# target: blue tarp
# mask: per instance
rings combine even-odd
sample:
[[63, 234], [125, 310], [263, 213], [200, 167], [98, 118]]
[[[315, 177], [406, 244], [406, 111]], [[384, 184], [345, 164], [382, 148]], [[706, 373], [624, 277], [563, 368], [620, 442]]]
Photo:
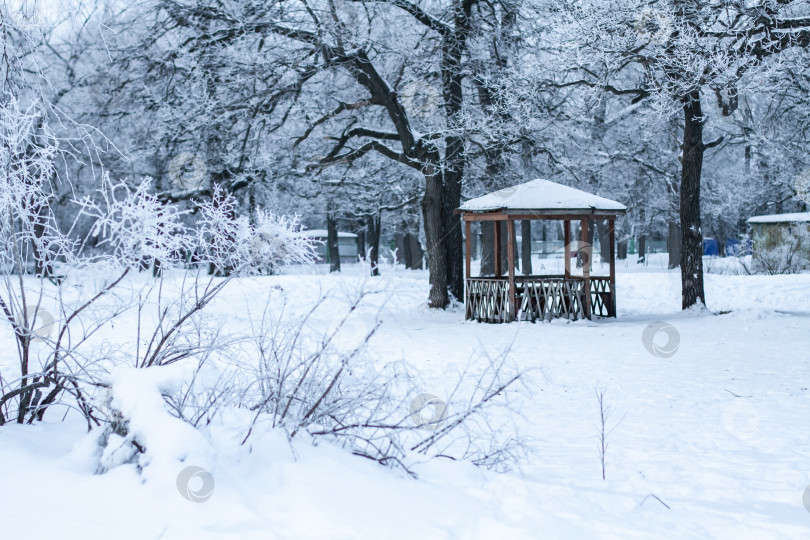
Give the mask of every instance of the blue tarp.
[[[719, 256], [719, 249], [717, 240], [710, 238], [703, 238], [703, 254], [706, 256]], [[730, 238], [726, 240], [725, 249], [726, 255], [738, 255], [742, 253], [738, 253], [742, 247], [738, 239]], [[749, 241], [748, 244], [745, 248], [746, 253], [749, 253], [751, 248]]]

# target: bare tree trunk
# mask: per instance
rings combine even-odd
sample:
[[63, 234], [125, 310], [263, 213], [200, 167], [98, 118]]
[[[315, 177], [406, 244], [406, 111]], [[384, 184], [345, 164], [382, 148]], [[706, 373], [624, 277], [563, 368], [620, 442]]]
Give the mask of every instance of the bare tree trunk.
[[532, 271], [531, 252], [532, 254], [532, 245], [531, 220], [521, 220], [521, 247], [522, 273], [525, 275], [531, 275]]
[[403, 237], [403, 243], [405, 255], [405, 264], [407, 269], [421, 269], [422, 267], [423, 254], [424, 254], [418, 239], [415, 235], [408, 233]]
[[379, 255], [381, 224], [381, 214], [377, 213], [368, 218], [368, 241], [370, 245], [369, 256], [369, 260], [371, 267], [371, 276], [379, 276]]
[[[461, 205], [461, 183], [463, 175], [463, 164], [455, 162], [459, 160], [446, 157], [446, 161], [455, 164], [444, 171], [444, 190], [442, 202], [444, 230], [446, 281], [450, 293], [457, 299], [463, 299], [464, 284], [463, 269], [464, 260], [463, 245], [463, 238], [460, 217], [453, 212]], [[448, 141], [448, 155], [452, 152], [460, 154], [463, 160], [463, 141], [459, 138], [453, 138], [453, 141]]]
[[[361, 227], [357, 232], [356, 242], [358, 255], [361, 260], [365, 260], [366, 256], [366, 232]], [[359, 224], [362, 226], [362, 223]]]
[[680, 200], [680, 221], [682, 237], [681, 248], [682, 308], [686, 309], [700, 302], [705, 303], [702, 260], [703, 249], [700, 213], [700, 186], [705, 146], [703, 140], [703, 124], [704, 120], [700, 100], [700, 92], [696, 90], [683, 99], [684, 127]]
[[425, 166], [426, 172], [425, 176], [426, 182], [425, 193], [421, 202], [427, 248], [429, 272], [429, 280], [431, 287], [429, 295], [429, 306], [435, 308], [445, 308], [449, 303], [447, 287], [446, 245], [443, 238], [444, 226], [442, 207], [443, 184], [440, 171], [435, 160]]
[[494, 222], [488, 221], [481, 221], [481, 255], [480, 276], [490, 276], [494, 275]]
[[638, 239], [638, 258], [639, 262], [645, 260], [646, 254], [646, 235], [641, 235]]
[[338, 241], [338, 235], [337, 224], [333, 214], [329, 211], [327, 214], [327, 250], [329, 258], [330, 268], [330, 272], [338, 272], [341, 270], [340, 263], [340, 259]]
[[442, 177], [444, 188], [441, 200], [442, 216], [444, 227], [443, 239], [445, 246], [446, 285], [453, 296], [457, 299], [462, 299], [464, 291], [464, 268], [463, 239], [459, 217], [453, 213], [461, 205], [461, 189], [466, 163], [465, 140], [463, 136], [453, 133], [461, 123], [461, 118], [463, 99], [463, 71], [462, 60], [467, 48], [467, 41], [471, 28], [470, 16], [473, 2], [469, 0], [454, 0], [452, 4], [454, 24], [452, 32], [444, 33], [442, 43], [442, 59], [440, 65], [442, 80], [442, 92], [448, 128], [452, 134], [445, 137], [445, 148], [444, 171]]
[[422, 248], [422, 244], [419, 243], [419, 238], [414, 234], [409, 233], [405, 235], [405, 245], [409, 247], [411, 254], [411, 264], [408, 268], [411, 270], [421, 270], [423, 265], [423, 261], [425, 257], [425, 252]]
[[716, 227], [714, 236], [717, 243], [718, 249], [718, 255], [721, 257], [726, 257], [726, 253], [725, 248], [727, 238], [724, 226], [722, 222], [719, 222]]
[[[499, 222], [501, 230], [501, 245], [500, 249], [501, 259], [501, 267], [505, 273], [508, 271], [508, 244], [509, 238], [508, 229], [506, 221]], [[513, 232], [511, 240], [513, 244], [514, 253], [518, 253], [517, 237], [516, 230], [513, 226]], [[515, 268], [518, 269], [520, 261], [516, 259], [514, 262]]]
[[442, 187], [441, 173], [434, 161], [426, 166], [426, 185], [422, 205], [425, 233], [427, 244], [430, 289], [429, 298], [429, 306], [435, 308], [445, 308], [449, 302], [447, 287], [447, 281], [445, 244], [443, 240], [442, 197]]
[[668, 253], [668, 268], [673, 269], [679, 266], [681, 255], [681, 232], [678, 223], [674, 222], [670, 222], [668, 225], [667, 249]]
[[596, 227], [600, 243], [600, 258], [603, 263], [610, 260], [610, 243], [609, 226], [607, 220], [598, 220], [596, 223]]
[[394, 242], [397, 247], [397, 262], [402, 261], [406, 268], [410, 268], [412, 263], [411, 256], [412, 256], [411, 247], [405, 239], [405, 235], [397, 232], [394, 236]]

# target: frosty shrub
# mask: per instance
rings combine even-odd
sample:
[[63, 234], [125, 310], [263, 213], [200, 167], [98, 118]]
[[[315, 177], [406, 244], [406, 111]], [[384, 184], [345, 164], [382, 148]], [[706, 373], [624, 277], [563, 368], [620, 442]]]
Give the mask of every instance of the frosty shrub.
[[[334, 294], [321, 295], [302, 313], [293, 313], [302, 307], [300, 299], [290, 303], [285, 290], [275, 286], [243, 336], [205, 336], [203, 323], [183, 333], [187, 340], [199, 340], [188, 346], [189, 354], [177, 346], [178, 354], [150, 368], [159, 371], [186, 366], [184, 379], [172, 390], [161, 389], [164, 405], [159, 415], [169, 415], [200, 431], [216, 428], [238, 435], [237, 441], [249, 448], [262, 433], [280, 429], [289, 439], [313, 443], [328, 441], [384, 465], [398, 467], [413, 475], [413, 465], [419, 461], [439, 457], [466, 461], [495, 470], [508, 470], [517, 464], [525, 449], [513, 424], [515, 389], [523, 374], [508, 359], [508, 350], [493, 358], [477, 358], [445, 388], [429, 388], [443, 397], [430, 401], [417, 399], [427, 391], [414, 369], [401, 360], [379, 365], [367, 350], [379, 327], [378, 317], [368, 315], [366, 299], [377, 292], [362, 288], [347, 299], [337, 301]], [[100, 437], [103, 459], [99, 466], [100, 473], [122, 463], [149, 463], [151, 455], [163, 453], [161, 448], [150, 448], [150, 441], [160, 440], [160, 433], [150, 434], [149, 422], [130, 417], [115, 404], [134, 400], [133, 395], [115, 396], [116, 385], [106, 385], [109, 390], [99, 408], [108, 422]], [[324, 330], [322, 321], [334, 321]], [[439, 415], [434, 414], [437, 403], [441, 406]], [[140, 427], [131, 430], [131, 421]]]
[[[284, 319], [286, 300], [282, 292], [274, 291], [266, 306], [284, 306], [274, 313], [266, 309], [251, 331], [259, 361], [245, 379], [239, 405], [250, 410], [252, 417], [243, 439], [244, 445], [258, 429], [283, 429], [290, 438], [328, 439], [351, 449], [353, 453], [387, 465], [395, 465], [410, 471], [410, 465], [421, 456], [463, 459], [494, 469], [508, 469], [517, 462], [522, 447], [512, 427], [510, 401], [512, 388], [523, 374], [508, 361], [508, 350], [495, 358], [476, 359], [455, 381], [450, 381], [439, 418], [433, 416], [432, 403], [415, 399], [426, 391], [413, 369], [404, 362], [396, 361], [379, 365], [366, 349], [381, 323], [376, 318], [358, 325], [359, 311], [369, 291], [359, 290], [337, 318], [335, 326], [324, 333], [313, 329], [310, 321], [322, 311], [332, 314], [324, 296], [303, 316]], [[473, 372], [473, 363], [479, 371]]]
[[[46, 410], [55, 405], [77, 408], [91, 425], [101, 423], [90, 396], [113, 364], [126, 361], [137, 367], [161, 365], [200, 355], [217, 345], [216, 332], [201, 323], [200, 314], [233, 278], [260, 272], [262, 268], [292, 262], [310, 262], [314, 256], [310, 240], [297, 234], [297, 220], [259, 213], [253, 223], [245, 216], [236, 218], [233, 198], [217, 191], [213, 200], [200, 204], [200, 226], [189, 229], [182, 221], [183, 209], [159, 201], [147, 179], [133, 187], [102, 176], [97, 192], [73, 202], [78, 209], [75, 223], [63, 233], [50, 209], [56, 143], [34, 108], [24, 110], [10, 95], [0, 108], [0, 315], [16, 346], [17, 366], [0, 365], [0, 425], [11, 420], [21, 423], [41, 420]], [[132, 280], [132, 276], [145, 267], [169, 269], [182, 265], [185, 250], [196, 251], [201, 264], [223, 270], [224, 279], [206, 275], [198, 269], [183, 273], [169, 292], [160, 273], [156, 279]], [[121, 344], [95, 341], [93, 336], [113, 327], [116, 321], [130, 310], [137, 310], [138, 319], [135, 351], [125, 351]], [[88, 237], [82, 239], [72, 234], [81, 219], [92, 223]], [[88, 275], [96, 278], [94, 287], [89, 285]]]
[[741, 259], [745, 272], [749, 274], [764, 274], [773, 275], [798, 273], [803, 271], [810, 270], [810, 228], [802, 225], [795, 225], [781, 230], [777, 241], [770, 242], [762, 241], [755, 243], [754, 253], [749, 262]]

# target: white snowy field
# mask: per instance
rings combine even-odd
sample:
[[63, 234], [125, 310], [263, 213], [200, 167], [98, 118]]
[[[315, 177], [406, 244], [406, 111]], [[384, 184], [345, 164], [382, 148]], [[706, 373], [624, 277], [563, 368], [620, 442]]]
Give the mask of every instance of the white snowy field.
[[[153, 539], [224, 538], [810, 538], [810, 511], [801, 501], [810, 476], [810, 276], [705, 275], [708, 311], [680, 312], [680, 272], [666, 270], [661, 256], [654, 256], [647, 265], [619, 264], [617, 320], [488, 325], [465, 321], [462, 307], [440, 312], [426, 308], [427, 272], [388, 268], [376, 280], [389, 294], [372, 296], [358, 315], [354, 330], [361, 335], [379, 314], [382, 324], [368, 347], [376, 366], [403, 359], [416, 368], [427, 386], [422, 391], [444, 397], [456, 375], [485, 350], [494, 355], [511, 345], [510, 357], [527, 371], [524, 395], [516, 401], [519, 427], [529, 453], [520, 470], [501, 474], [441, 458], [415, 467], [418, 480], [328, 444], [288, 443], [283, 434], [266, 430], [243, 448], [225, 429], [188, 433], [167, 440], [182, 446], [140, 472], [132, 465], [121, 465], [102, 475], [94, 474], [98, 459], [96, 447], [81, 418], [60, 423], [58, 414], [35, 426], [0, 426], [0, 538]], [[286, 275], [236, 281], [214, 303], [212, 315], [229, 325], [248, 325], [273, 286], [282, 287], [302, 311], [322, 293], [352, 289], [365, 280], [359, 267], [350, 266], [340, 275], [322, 275], [319, 269], [289, 269]], [[208, 470], [215, 482], [213, 494], [205, 503], [188, 502], [177, 490], [177, 474], [190, 463]], [[670, 323], [677, 350], [669, 357], [654, 356], [641, 338], [650, 322]], [[595, 390], [602, 390], [611, 408], [605, 480], [598, 455], [599, 411]], [[0, 350], [0, 365], [13, 361], [12, 350]], [[132, 407], [161, 407], [147, 396]], [[655, 342], [662, 347], [668, 336], [661, 332]], [[0, 339], [10, 347], [10, 335], [2, 332]]]

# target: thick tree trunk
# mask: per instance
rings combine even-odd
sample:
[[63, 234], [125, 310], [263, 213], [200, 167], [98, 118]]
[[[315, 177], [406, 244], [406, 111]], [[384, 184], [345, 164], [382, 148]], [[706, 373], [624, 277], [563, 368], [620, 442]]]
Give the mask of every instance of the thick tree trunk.
[[327, 249], [330, 266], [330, 272], [338, 272], [341, 270], [340, 263], [340, 259], [338, 241], [338, 236], [337, 223], [332, 213], [327, 213]]
[[610, 261], [610, 234], [608, 220], [599, 220], [595, 222], [600, 244], [600, 258], [602, 263]]
[[725, 247], [726, 243], [727, 237], [723, 223], [721, 221], [714, 229], [714, 237], [718, 247], [718, 255], [721, 257], [726, 257]]
[[366, 234], [365, 230], [359, 229], [356, 234], [357, 234], [356, 241], [358, 257], [362, 260], [366, 260]]
[[457, 299], [463, 299], [464, 284], [463, 267], [464, 262], [463, 239], [460, 216], [453, 213], [461, 204], [461, 187], [464, 164], [463, 139], [456, 137], [446, 139], [447, 146], [446, 167], [444, 174], [444, 190], [442, 200], [442, 207], [444, 230], [446, 280], [450, 293]]
[[435, 308], [445, 308], [449, 302], [447, 286], [447, 269], [445, 247], [443, 236], [444, 228], [442, 197], [443, 185], [441, 173], [435, 161], [431, 161], [425, 167], [426, 186], [422, 202], [423, 219], [427, 246], [430, 290], [429, 297], [429, 306]]
[[424, 253], [417, 237], [411, 233], [407, 233], [403, 239], [403, 243], [406, 256], [405, 257], [405, 264], [407, 269], [421, 269], [423, 265], [423, 259]]
[[425, 268], [425, 251], [420, 241], [418, 236], [411, 234], [410, 238], [412, 245], [412, 252], [414, 255], [414, 265], [412, 269], [420, 270]]
[[638, 239], [638, 258], [639, 262], [645, 260], [646, 254], [646, 235], [641, 235]]
[[703, 140], [703, 117], [700, 100], [700, 92], [696, 90], [683, 99], [684, 125], [683, 149], [681, 161], [682, 168], [680, 192], [680, 223], [682, 236], [681, 247], [682, 309], [686, 309], [700, 302], [705, 303], [702, 260], [703, 249], [700, 212], [700, 188], [703, 159], [705, 148]]
[[532, 271], [531, 255], [532, 251], [532, 245], [531, 222], [530, 220], [521, 220], [521, 255], [522, 273], [525, 275], [531, 275]]
[[681, 255], [681, 232], [678, 223], [674, 222], [670, 222], [668, 225], [667, 249], [668, 253], [668, 268], [673, 269], [679, 266]]
[[405, 240], [405, 235], [399, 233], [395, 233], [394, 237], [394, 241], [397, 251], [397, 263], [403, 264], [407, 268], [410, 266], [411, 260], [410, 246], [407, 246]]
[[381, 214], [378, 213], [369, 217], [368, 220], [368, 228], [367, 239], [369, 243], [369, 261], [371, 268], [371, 276], [379, 276], [379, 254], [381, 227]]
[[[460, 219], [453, 211], [461, 205], [461, 188], [466, 162], [465, 141], [462, 136], [454, 134], [445, 137], [445, 153], [443, 179], [444, 189], [441, 201], [445, 258], [446, 282], [451, 294], [457, 299], [462, 299], [464, 291], [464, 269], [463, 238]], [[462, 59], [466, 50], [467, 42], [471, 27], [471, 15], [472, 0], [453, 0], [454, 29], [443, 35], [440, 69], [442, 77], [442, 92], [448, 128], [452, 132], [460, 126], [463, 100], [463, 72]]]

